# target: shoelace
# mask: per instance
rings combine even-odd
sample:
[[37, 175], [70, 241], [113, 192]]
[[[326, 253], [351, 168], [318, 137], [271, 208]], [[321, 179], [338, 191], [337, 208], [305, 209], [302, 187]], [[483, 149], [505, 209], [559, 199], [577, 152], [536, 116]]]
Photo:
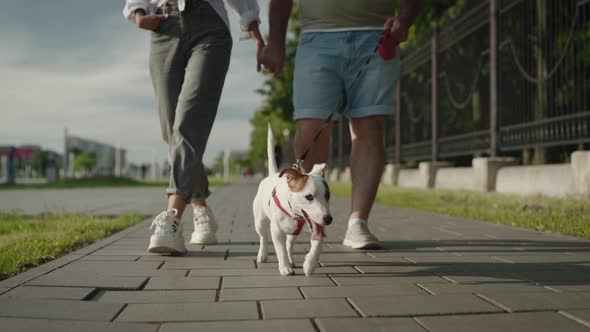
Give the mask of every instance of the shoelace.
[[215, 224], [209, 215], [209, 211], [205, 208], [196, 208], [193, 212], [195, 213], [196, 225], [198, 227], [204, 231], [216, 231], [216, 226]]
[[165, 211], [161, 213], [152, 221], [151, 227], [150, 225], [150, 230], [153, 230], [158, 225], [159, 229], [165, 232], [175, 233], [177, 230], [177, 225], [174, 220], [171, 222], [167, 220], [169, 216], [168, 212], [166, 211]]

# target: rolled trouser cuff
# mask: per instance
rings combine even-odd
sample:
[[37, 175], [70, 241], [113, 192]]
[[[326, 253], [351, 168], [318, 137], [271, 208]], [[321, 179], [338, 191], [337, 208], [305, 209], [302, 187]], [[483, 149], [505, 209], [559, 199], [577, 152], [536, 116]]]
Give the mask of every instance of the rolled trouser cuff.
[[179, 196], [188, 203], [191, 202], [191, 195], [185, 192], [183, 192], [177, 189], [172, 188], [168, 188], [166, 191], [167, 196], [174, 195]]

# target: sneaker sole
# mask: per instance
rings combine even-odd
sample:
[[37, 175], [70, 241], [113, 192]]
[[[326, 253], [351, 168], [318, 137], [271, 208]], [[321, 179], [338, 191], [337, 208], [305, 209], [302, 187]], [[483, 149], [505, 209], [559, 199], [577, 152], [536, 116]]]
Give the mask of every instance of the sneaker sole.
[[208, 245], [217, 244], [218, 242], [215, 234], [213, 233], [204, 236], [196, 233], [192, 233], [190, 242], [191, 244], [202, 245]]
[[358, 243], [353, 242], [345, 240], [344, 239], [343, 244], [345, 246], [351, 247], [353, 249], [383, 249], [383, 247], [380, 243], [376, 242]]
[[149, 254], [150, 253], [164, 254], [179, 255], [183, 255], [187, 252], [185, 251], [180, 251], [176, 249], [170, 247], [164, 246], [156, 246], [148, 249]]

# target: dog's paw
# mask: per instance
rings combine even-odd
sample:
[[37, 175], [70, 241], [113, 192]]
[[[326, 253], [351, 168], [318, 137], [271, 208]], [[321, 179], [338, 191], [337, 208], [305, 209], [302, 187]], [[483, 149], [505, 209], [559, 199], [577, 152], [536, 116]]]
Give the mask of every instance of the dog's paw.
[[296, 266], [295, 262], [291, 259], [289, 259], [288, 265], [293, 268], [297, 267]]
[[303, 269], [304, 273], [307, 277], [311, 276], [315, 270], [317, 266], [317, 264], [316, 262], [312, 262], [309, 260], [305, 260], [303, 265]]
[[293, 275], [295, 274], [292, 268], [288, 266], [279, 266], [279, 271], [281, 275], [285, 276], [289, 275]]
[[257, 263], [262, 263], [267, 261], [268, 259], [268, 254], [259, 253], [257, 257]]

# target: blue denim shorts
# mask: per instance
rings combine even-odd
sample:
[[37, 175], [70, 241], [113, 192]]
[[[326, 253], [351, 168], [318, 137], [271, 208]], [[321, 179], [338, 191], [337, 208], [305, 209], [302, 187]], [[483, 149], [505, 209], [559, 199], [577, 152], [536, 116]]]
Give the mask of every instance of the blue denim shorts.
[[[350, 118], [360, 118], [370, 116], [391, 114], [394, 110], [396, 88], [400, 73], [399, 62], [399, 48], [395, 58], [389, 61], [384, 61], [375, 50], [378, 43], [378, 38], [382, 31], [367, 30], [363, 31], [311, 32], [305, 32], [300, 35], [295, 63], [294, 82], [294, 119], [306, 118], [323, 119], [328, 117], [330, 113], [337, 110], [341, 95], [345, 96], [346, 106], [343, 114]], [[364, 67], [362, 75], [354, 87], [350, 89], [351, 85], [358, 73]], [[364, 68], [368, 55], [372, 57], [368, 66]]]

